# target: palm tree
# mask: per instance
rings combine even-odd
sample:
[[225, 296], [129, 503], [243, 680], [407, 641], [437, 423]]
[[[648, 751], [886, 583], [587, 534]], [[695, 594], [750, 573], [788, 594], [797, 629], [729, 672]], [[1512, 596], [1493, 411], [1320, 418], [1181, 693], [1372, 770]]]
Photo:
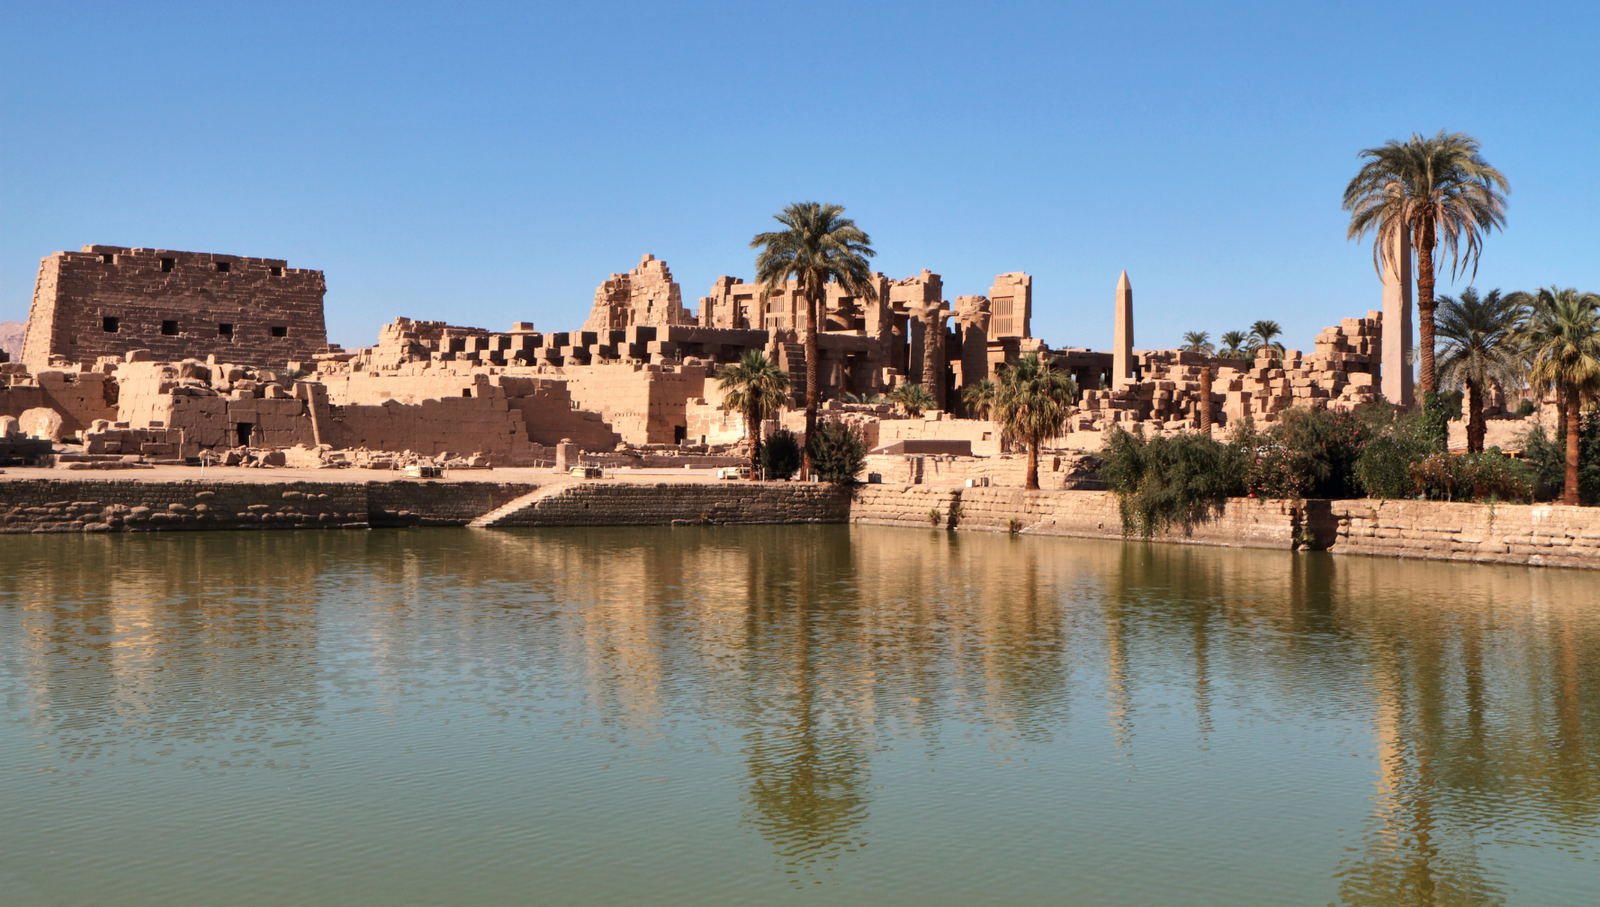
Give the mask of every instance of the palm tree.
[[1458, 300], [1446, 295], [1439, 297], [1436, 324], [1437, 335], [1443, 342], [1442, 354], [1436, 363], [1439, 378], [1446, 387], [1464, 387], [1468, 417], [1467, 428], [1468, 452], [1483, 452], [1486, 429], [1483, 413], [1483, 394], [1492, 381], [1507, 389], [1515, 384], [1520, 364], [1519, 352], [1513, 334], [1526, 315], [1525, 307], [1493, 289], [1481, 298], [1474, 287], [1468, 286]]
[[925, 410], [933, 408], [936, 402], [932, 394], [922, 384], [904, 383], [898, 386], [889, 394], [888, 399], [909, 416], [921, 416]]
[[744, 412], [751, 444], [752, 480], [760, 475], [759, 453], [761, 441], [760, 425], [768, 416], [782, 409], [788, 400], [790, 378], [787, 372], [779, 368], [760, 351], [747, 351], [737, 365], [725, 365], [718, 374], [720, 388], [725, 392], [724, 403], [726, 407]]
[[877, 300], [866, 258], [874, 256], [869, 237], [849, 219], [842, 217], [843, 206], [804, 202], [789, 205], [775, 218], [785, 230], [758, 234], [751, 242], [751, 248], [762, 249], [756, 260], [757, 280], [764, 284], [762, 303], [783, 284], [793, 278], [806, 308], [805, 344], [806, 366], [806, 450], [803, 463], [804, 475], [810, 477], [812, 463], [809, 441], [814, 436], [821, 391], [818, 370], [820, 356], [817, 339], [819, 313], [829, 281], [837, 283], [850, 294], [866, 301]]
[[1028, 353], [1000, 373], [995, 404], [995, 417], [1007, 440], [1027, 445], [1028, 455], [1025, 488], [1038, 491], [1038, 457], [1043, 442], [1062, 435], [1077, 395], [1076, 383], [1064, 372], [1057, 371], [1037, 353]]
[[1283, 344], [1273, 339], [1282, 333], [1281, 327], [1277, 322], [1269, 320], [1258, 320], [1252, 324], [1247, 340], [1250, 344], [1248, 348], [1252, 358], [1256, 356], [1262, 348], [1274, 349], [1281, 354], [1284, 350]]
[[1381, 147], [1365, 149], [1358, 156], [1367, 160], [1345, 189], [1342, 208], [1352, 213], [1347, 235], [1352, 240], [1374, 232], [1374, 266], [1381, 274], [1402, 237], [1408, 238], [1416, 256], [1417, 307], [1420, 338], [1420, 382], [1424, 391], [1437, 391], [1434, 351], [1434, 320], [1436, 275], [1435, 250], [1439, 248], [1452, 259], [1452, 279], [1461, 269], [1464, 257], [1475, 274], [1484, 234], [1504, 225], [1505, 196], [1510, 190], [1505, 177], [1482, 158], [1478, 141], [1464, 133], [1446, 133], [1442, 130], [1431, 139], [1415, 134], [1406, 142], [1391, 140]]
[[995, 382], [989, 378], [985, 378], [964, 389], [962, 393], [962, 399], [968, 410], [968, 414], [983, 419], [991, 418], [994, 411], [997, 390]]
[[1198, 415], [1199, 429], [1209, 433], [1213, 422], [1212, 403], [1213, 365], [1210, 358], [1214, 349], [1209, 340], [1209, 333], [1203, 332], [1188, 332], [1184, 335], [1185, 345], [1181, 348], [1186, 352], [1198, 353], [1207, 357], [1201, 366], [1200, 383], [1200, 395]]
[[1217, 355], [1227, 358], [1243, 358], [1245, 354], [1245, 345], [1249, 339], [1248, 333], [1243, 331], [1230, 331], [1222, 334], [1221, 339], [1223, 347]]
[[1186, 352], [1196, 353], [1210, 356], [1214, 351], [1214, 346], [1209, 341], [1209, 333], [1202, 331], [1191, 331], [1184, 334], [1184, 343], [1180, 349]]
[[1555, 390], [1563, 404], [1566, 439], [1566, 472], [1562, 503], [1579, 504], [1578, 484], [1579, 442], [1582, 402], [1600, 392], [1600, 295], [1580, 292], [1572, 288], [1550, 287], [1534, 294], [1516, 293], [1509, 297], [1514, 303], [1530, 307], [1529, 317], [1515, 335], [1529, 361], [1527, 378], [1538, 391]]

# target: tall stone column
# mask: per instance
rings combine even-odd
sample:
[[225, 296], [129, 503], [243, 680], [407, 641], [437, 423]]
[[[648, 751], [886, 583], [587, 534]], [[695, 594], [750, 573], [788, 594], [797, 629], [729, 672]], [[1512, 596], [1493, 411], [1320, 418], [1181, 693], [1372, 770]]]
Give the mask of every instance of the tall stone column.
[[1131, 286], [1125, 270], [1121, 274], [1116, 292], [1114, 321], [1113, 370], [1113, 389], [1122, 387], [1133, 379], [1132, 352], [1134, 340], [1133, 325], [1133, 302]]
[[1382, 262], [1383, 296], [1381, 390], [1388, 402], [1409, 408], [1415, 405], [1412, 366], [1408, 360], [1412, 349], [1412, 266], [1409, 236], [1403, 230]]

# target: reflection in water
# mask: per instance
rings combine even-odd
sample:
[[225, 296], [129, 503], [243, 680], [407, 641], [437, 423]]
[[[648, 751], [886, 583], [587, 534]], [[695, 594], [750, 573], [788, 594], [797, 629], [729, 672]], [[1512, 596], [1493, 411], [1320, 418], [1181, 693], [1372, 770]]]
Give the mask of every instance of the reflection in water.
[[[1504, 904], [1512, 892], [1592, 886], [1600, 812], [1600, 601], [1588, 574], [865, 527], [765, 527], [739, 529], [237, 533], [4, 539], [13, 582], [0, 595], [0, 760], [12, 805], [0, 805], [0, 849], [41, 873], [0, 883], [89, 886], [74, 901], [110, 890], [137, 904], [139, 873], [175, 872], [176, 848], [111, 862], [104, 874], [57, 872], [62, 835], [93, 837], [106, 812], [56, 786], [108, 784], [133, 816], [183, 824], [195, 809], [193, 850], [244, 883], [284, 861], [372, 892], [406, 884], [411, 853], [458, 847], [453, 895], [537, 875], [543, 887], [617, 903], [703, 901], [748, 856], [712, 853], [744, 832], [760, 845], [769, 875], [806, 885], [828, 878], [865, 902], [890, 903], [881, 883], [922, 904], [991, 895], [1025, 901], [1053, 885], [1106, 892], [1105, 903], [1207, 902], [1197, 878], [1257, 873], [1263, 902], [1274, 888], [1347, 904]], [[314, 847], [327, 864], [270, 850], [208, 852], [208, 828], [272, 822], [286, 785], [312, 790], [286, 821], [302, 835], [309, 802], [341, 810], [321, 821], [359, 840], [381, 825], [421, 836], [370, 857]], [[384, 825], [367, 819], [389, 784], [450, 795]], [[208, 777], [245, 790], [225, 813], [175, 799]], [[916, 857], [956, 843], [984, 861]], [[1311, 830], [1320, 842], [1291, 854], [1281, 837]], [[1248, 903], [1252, 894], [1220, 882], [1217, 903]], [[1296, 820], [1252, 845], [1250, 835], [1288, 813]], [[252, 778], [292, 778], [250, 794]], [[439, 802], [473, 804], [467, 818]], [[678, 834], [694, 852], [673, 855]]]

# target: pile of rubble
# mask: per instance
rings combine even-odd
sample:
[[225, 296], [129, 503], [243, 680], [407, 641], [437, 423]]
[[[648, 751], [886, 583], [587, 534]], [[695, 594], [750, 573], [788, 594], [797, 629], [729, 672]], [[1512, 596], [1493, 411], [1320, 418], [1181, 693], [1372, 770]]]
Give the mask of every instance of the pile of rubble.
[[1140, 380], [1125, 382], [1112, 390], [1087, 390], [1070, 426], [1076, 431], [1100, 431], [1114, 424], [1138, 422], [1159, 431], [1193, 430], [1199, 426], [1203, 367], [1208, 363], [1214, 368], [1211, 389], [1214, 425], [1221, 427], [1252, 421], [1259, 424], [1276, 422], [1282, 412], [1293, 407], [1348, 409], [1380, 399], [1381, 312], [1369, 311], [1366, 318], [1348, 318], [1318, 334], [1313, 355], [1303, 357], [1301, 351], [1262, 348], [1254, 361], [1208, 357], [1201, 354], [1174, 350], [1140, 352]]

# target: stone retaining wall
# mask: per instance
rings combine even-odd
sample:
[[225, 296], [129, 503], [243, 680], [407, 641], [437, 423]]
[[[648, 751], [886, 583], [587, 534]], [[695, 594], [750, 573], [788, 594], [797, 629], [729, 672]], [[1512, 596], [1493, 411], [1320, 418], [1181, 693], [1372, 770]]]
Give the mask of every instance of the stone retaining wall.
[[578, 483], [530, 503], [524, 510], [497, 519], [495, 527], [658, 525], [681, 523], [751, 524], [842, 523], [849, 521], [850, 494], [828, 485], [733, 482], [648, 484], [601, 481]]
[[1473, 504], [1385, 500], [1306, 501], [1306, 521], [1314, 546], [1340, 553], [1600, 569], [1600, 508], [1557, 505]]
[[[1117, 500], [1110, 492], [868, 485], [846, 492], [825, 485], [729, 482], [650, 484], [604, 480], [557, 487], [496, 518], [496, 526], [670, 525], [676, 523], [856, 523], [924, 528], [935, 527], [1108, 539], [1122, 539]], [[131, 479], [31, 479], [0, 482], [0, 533], [464, 525], [539, 489], [538, 484], [486, 482], [255, 482], [143, 481]], [[1600, 569], [1600, 509], [1552, 505], [1490, 505], [1374, 500], [1292, 502], [1233, 498], [1212, 521], [1157, 537], [1157, 541], [1277, 549], [1310, 548], [1338, 553]]]
[[[1119, 508], [1115, 494], [1095, 491], [1031, 491], [998, 487], [941, 489], [913, 486], [868, 485], [857, 488], [851, 507], [851, 521], [877, 525], [926, 526], [1121, 540], [1122, 536]], [[1157, 537], [1159, 541], [1239, 547], [1294, 548], [1300, 517], [1290, 502], [1233, 498], [1213, 520], [1184, 530], [1178, 529]]]
[[462, 526], [538, 488], [536, 483], [502, 483], [486, 481], [419, 482], [401, 481], [375, 481], [365, 483], [370, 524], [375, 528], [416, 525], [427, 526]]
[[534, 489], [537, 485], [484, 482], [336, 482], [228, 483], [193, 481], [152, 482], [126, 479], [55, 479], [12, 481], [0, 484], [0, 533], [142, 531], [228, 529], [361, 528], [372, 526], [461, 525]]

